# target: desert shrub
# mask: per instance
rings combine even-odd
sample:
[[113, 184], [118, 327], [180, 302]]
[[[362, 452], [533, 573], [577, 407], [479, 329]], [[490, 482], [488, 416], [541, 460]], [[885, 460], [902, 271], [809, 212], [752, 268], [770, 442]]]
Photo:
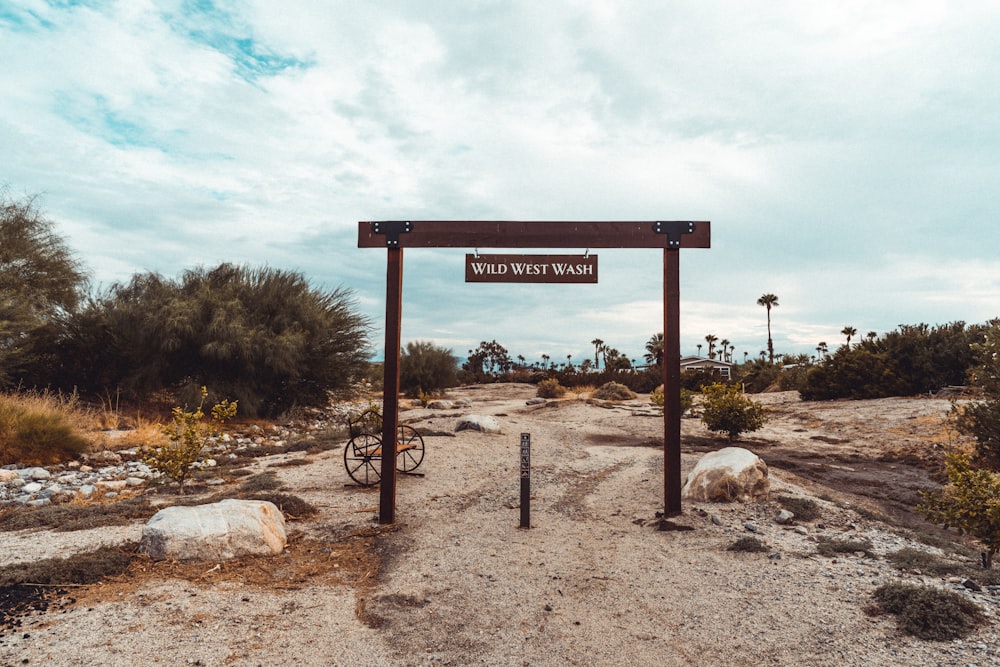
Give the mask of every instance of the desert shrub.
[[70, 317], [56, 353], [61, 361], [60, 374], [52, 380], [58, 386], [78, 386], [99, 395], [108, 388], [120, 387], [130, 398], [145, 398], [159, 391], [211, 386], [218, 396], [229, 396], [239, 401], [245, 416], [274, 416], [300, 405], [325, 405], [331, 391], [345, 389], [367, 372], [368, 319], [357, 313], [348, 290], [323, 291], [312, 288], [301, 274], [268, 268], [252, 268], [223, 264], [211, 270], [197, 269], [185, 272], [178, 282], [153, 274], [136, 274], [128, 284], [114, 284]]
[[928, 574], [939, 576], [946, 576], [959, 573], [963, 568], [961, 564], [948, 561], [928, 552], [907, 547], [886, 555], [886, 558], [893, 567], [900, 570], [916, 570]]
[[731, 442], [744, 433], [758, 430], [765, 424], [767, 409], [744, 396], [739, 387], [716, 384], [703, 388], [702, 420], [710, 431], [726, 433]]
[[57, 463], [75, 458], [88, 449], [90, 442], [79, 431], [73, 422], [81, 421], [74, 398], [66, 399], [54, 394], [34, 392], [20, 395], [0, 395], [0, 465], [17, 464], [39, 465]]
[[975, 438], [975, 461], [978, 465], [995, 470], [1000, 470], [1000, 400], [990, 400], [973, 402], [961, 406], [955, 405], [952, 411], [953, 422], [956, 429], [961, 433]]
[[1000, 474], [972, 467], [968, 454], [953, 452], [946, 455], [945, 464], [946, 484], [936, 491], [920, 493], [923, 501], [916, 509], [930, 521], [948, 528], [955, 528], [961, 534], [968, 534], [979, 539], [987, 549], [985, 561], [986, 569], [991, 567], [994, 554], [1000, 549]]
[[797, 520], [806, 521], [812, 521], [820, 517], [820, 507], [817, 502], [809, 498], [804, 498], [789, 496], [781, 496], [777, 499], [781, 506], [794, 514]]
[[164, 433], [171, 440], [169, 444], [156, 447], [148, 447], [142, 450], [142, 460], [151, 468], [178, 483], [180, 492], [184, 493], [184, 484], [207, 441], [217, 433], [217, 428], [236, 415], [237, 402], [222, 401], [211, 408], [211, 419], [208, 423], [204, 421], [203, 405], [208, 393], [206, 387], [202, 387], [201, 401], [195, 411], [187, 411], [180, 407], [173, 408], [171, 423], [164, 427]]
[[767, 545], [758, 538], [750, 536], [740, 537], [736, 542], [729, 545], [726, 550], [737, 552], [764, 552], [768, 551]]
[[87, 505], [67, 504], [12, 510], [0, 514], [0, 531], [10, 531], [47, 528], [61, 532], [69, 532], [113, 525], [124, 525], [138, 520], [145, 521], [155, 513], [146, 497], [131, 497], [117, 502]]
[[[738, 367], [734, 381], [743, 386], [748, 393], [762, 393], [778, 381], [782, 374], [781, 365], [760, 359], [754, 359]], [[712, 382], [707, 382], [704, 386], [721, 381], [717, 379]]]
[[1000, 318], [989, 322], [987, 327], [983, 328], [981, 341], [971, 346], [979, 363], [970, 370], [970, 379], [982, 388], [986, 397], [985, 401], [971, 403], [961, 408], [956, 407], [953, 411], [955, 426], [961, 433], [974, 437], [976, 441], [976, 463], [1000, 471]]
[[0, 567], [0, 586], [28, 585], [35, 584], [45, 586], [95, 583], [106, 577], [124, 573], [135, 557], [138, 546], [134, 543], [126, 543], [116, 547], [102, 547], [93, 551], [80, 553], [64, 558], [50, 558], [28, 563], [21, 563]]
[[457, 360], [450, 350], [426, 341], [408, 342], [401, 352], [400, 369], [400, 385], [402, 390], [411, 396], [418, 396], [422, 393], [434, 393], [457, 385]]
[[299, 519], [316, 515], [319, 511], [317, 507], [297, 496], [288, 494], [260, 492], [251, 494], [241, 494], [239, 498], [250, 500], [258, 500], [273, 503], [284, 514], [290, 518]]
[[861, 539], [857, 540], [820, 537], [817, 542], [817, 553], [823, 556], [830, 557], [840, 554], [850, 554], [858, 552], [862, 552], [866, 555], [872, 555], [873, 543], [867, 539]]
[[553, 378], [548, 378], [538, 383], [536, 391], [536, 396], [543, 398], [557, 398], [566, 394], [567, 389], [561, 385], [557, 379]]
[[627, 386], [614, 382], [608, 382], [597, 389], [590, 397], [601, 400], [614, 401], [628, 400], [636, 398], [636, 394], [631, 391]]
[[[693, 404], [694, 394], [689, 390], [682, 387], [680, 391], [680, 411], [682, 415], [689, 410]], [[657, 406], [663, 408], [665, 403], [663, 385], [661, 384], [654, 389], [650, 394], [650, 402]]]
[[927, 640], [944, 641], [965, 637], [986, 622], [983, 613], [976, 604], [955, 592], [933, 587], [898, 582], [881, 585], [873, 593], [874, 606], [869, 611], [874, 614], [885, 613], [894, 615], [900, 629], [908, 634]]

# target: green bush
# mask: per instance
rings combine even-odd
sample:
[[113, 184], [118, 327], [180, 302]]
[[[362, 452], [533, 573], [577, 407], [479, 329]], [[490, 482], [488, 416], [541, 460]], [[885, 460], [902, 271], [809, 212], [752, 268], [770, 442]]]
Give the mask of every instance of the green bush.
[[990, 569], [994, 555], [1000, 548], [1000, 475], [989, 470], [973, 468], [968, 455], [957, 452], [947, 454], [945, 461], [945, 471], [948, 483], [936, 491], [921, 493], [923, 501], [916, 509], [933, 523], [942, 525], [946, 528], [956, 528], [960, 534], [969, 534], [980, 540], [987, 549], [985, 566]]
[[702, 420], [710, 431], [726, 433], [730, 441], [734, 441], [743, 433], [759, 430], [765, 424], [767, 409], [744, 396], [739, 387], [716, 384], [703, 388]]
[[364, 377], [367, 367], [368, 321], [355, 311], [348, 290], [322, 291], [312, 288], [301, 274], [268, 268], [256, 269], [224, 264], [210, 270], [200, 269], [186, 271], [178, 282], [152, 274], [137, 275], [127, 284], [115, 284], [70, 319], [57, 353], [60, 361], [59, 386], [79, 386], [97, 394], [120, 387], [128, 395], [141, 399], [163, 390], [193, 389], [209, 384], [218, 396], [229, 396], [239, 401], [245, 416], [276, 416], [296, 406], [326, 405], [330, 391], [339, 390]]
[[457, 385], [458, 362], [450, 349], [436, 346], [430, 342], [424, 341], [408, 342], [401, 352], [400, 373], [400, 388], [409, 395], [417, 397], [424, 393], [432, 394]]
[[970, 372], [970, 379], [984, 390], [985, 400], [974, 402], [960, 408], [956, 406], [953, 410], [955, 426], [961, 433], [974, 437], [976, 441], [975, 463], [1000, 471], [1000, 319], [993, 320], [984, 328], [981, 342], [971, 345], [979, 363]]
[[536, 396], [543, 398], [557, 398], [566, 394], [567, 389], [561, 385], [557, 379], [553, 378], [549, 378], [543, 380], [538, 383], [536, 391]]
[[142, 450], [142, 459], [150, 468], [168, 477], [179, 484], [180, 493], [184, 493], [184, 484], [200, 454], [210, 437], [216, 434], [218, 426], [235, 416], [238, 403], [225, 400], [211, 407], [211, 420], [207, 423], [203, 421], [205, 416], [202, 409], [208, 393], [206, 388], [202, 386], [202, 399], [195, 411], [187, 411], [179, 407], [173, 408], [171, 423], [164, 427], [164, 432], [170, 440], [170, 444], [157, 447], [148, 447]]
[[894, 615], [901, 630], [922, 639], [937, 641], [947, 641], [964, 637], [986, 622], [983, 613], [976, 604], [955, 592], [927, 586], [896, 582], [879, 586], [873, 593], [874, 606], [871, 613], [886, 613]]
[[[682, 415], [689, 410], [693, 405], [694, 393], [687, 389], [682, 387], [680, 391], [680, 411]], [[659, 407], [663, 408], [665, 403], [663, 385], [661, 384], [654, 389], [650, 394], [650, 402]]]
[[608, 382], [594, 391], [591, 397], [595, 399], [613, 401], [630, 400], [636, 398], [636, 394], [630, 390], [627, 386], [614, 382]]

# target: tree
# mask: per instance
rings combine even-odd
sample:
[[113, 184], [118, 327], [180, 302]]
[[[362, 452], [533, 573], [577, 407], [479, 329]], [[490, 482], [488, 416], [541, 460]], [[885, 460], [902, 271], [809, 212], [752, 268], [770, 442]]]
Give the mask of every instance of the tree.
[[773, 294], [767, 293], [758, 298], [757, 304], [766, 308], [767, 312], [767, 326], [768, 334], [767, 347], [770, 363], [774, 363], [774, 353], [773, 342], [771, 332], [771, 309], [779, 305], [777, 296]]
[[599, 369], [599, 354], [603, 351], [604, 347], [604, 341], [599, 338], [596, 338], [591, 341], [591, 344], [595, 346], [595, 354], [594, 363], [595, 369]]
[[4, 190], [0, 190], [0, 388], [22, 380], [46, 346], [38, 341], [79, 304], [85, 277], [79, 264], [53, 229], [53, 223], [44, 217], [36, 207], [34, 197], [18, 201], [10, 198]]
[[450, 349], [437, 346], [427, 340], [406, 343], [405, 349], [401, 351], [400, 370], [400, 385], [402, 390], [418, 398], [421, 393], [433, 393], [455, 386], [457, 382], [457, 360]]
[[722, 339], [719, 343], [720, 347], [722, 351], [722, 361], [728, 361], [728, 348], [731, 342], [727, 339]]
[[917, 510], [933, 523], [942, 525], [946, 528], [956, 528], [960, 534], [969, 534], [980, 540], [987, 549], [984, 560], [984, 567], [991, 568], [994, 554], [1000, 549], [1000, 475], [987, 470], [974, 468], [971, 464], [968, 455], [958, 452], [952, 452], [946, 456], [945, 469], [948, 483], [937, 491], [922, 493], [923, 503], [917, 506]]
[[706, 334], [705, 339], [708, 344], [708, 356], [710, 359], [714, 359], [714, 348], [715, 344], [718, 339], [714, 334]]
[[702, 420], [710, 431], [726, 433], [731, 443], [743, 433], [759, 430], [765, 424], [767, 409], [747, 398], [738, 386], [719, 383], [707, 386], [702, 389], [704, 400], [702, 408]]
[[664, 337], [663, 333], [660, 332], [653, 335], [645, 345], [646, 353], [644, 357], [647, 364], [661, 366], [663, 361]]
[[495, 340], [487, 342], [483, 340], [476, 349], [469, 351], [469, 356], [463, 368], [468, 375], [467, 379], [476, 382], [491, 381], [496, 379], [499, 375], [509, 373], [514, 365], [506, 348]]
[[850, 342], [852, 338], [858, 333], [855, 327], [849, 326], [845, 326], [840, 333], [846, 336], [846, 345], [849, 350], [850, 347]]

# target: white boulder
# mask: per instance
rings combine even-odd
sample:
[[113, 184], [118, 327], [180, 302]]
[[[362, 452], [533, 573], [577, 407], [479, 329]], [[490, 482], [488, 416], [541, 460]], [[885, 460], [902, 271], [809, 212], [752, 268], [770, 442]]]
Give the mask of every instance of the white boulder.
[[212, 504], [189, 507], [178, 506], [165, 508], [157, 512], [143, 528], [140, 549], [154, 560], [174, 559], [179, 560], [223, 560], [248, 555], [278, 555], [284, 550], [287, 540], [283, 515], [273, 503], [264, 501], [227, 499]]
[[484, 433], [497, 434], [501, 432], [500, 425], [496, 418], [491, 416], [477, 415], [471, 414], [460, 417], [455, 427], [455, 431], [468, 430], [476, 430]]
[[715, 502], [730, 502], [734, 501], [749, 502], [768, 499], [769, 484], [767, 467], [763, 460], [748, 450], [737, 447], [727, 447], [717, 451], [709, 453], [702, 457], [688, 476], [682, 491], [683, 497], [692, 501]]

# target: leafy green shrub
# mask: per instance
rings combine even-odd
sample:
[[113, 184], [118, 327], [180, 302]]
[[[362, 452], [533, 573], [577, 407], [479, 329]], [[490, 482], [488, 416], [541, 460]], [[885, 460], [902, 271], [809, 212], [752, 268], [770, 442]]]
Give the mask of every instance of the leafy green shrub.
[[76, 430], [71, 422], [74, 418], [71, 413], [74, 408], [60, 403], [57, 398], [46, 394], [21, 395], [0, 395], [0, 465], [17, 464], [26, 465], [41, 465], [61, 462], [75, 458], [89, 447], [90, 442]]
[[980, 540], [987, 549], [985, 566], [990, 569], [994, 555], [1000, 548], [1000, 474], [972, 467], [968, 454], [953, 452], [945, 456], [945, 471], [948, 482], [937, 491], [920, 493], [923, 501], [916, 509], [930, 521], [948, 528], [956, 528], [960, 534], [969, 534]]
[[301, 274], [268, 268], [259, 269], [223, 264], [211, 270], [197, 269], [185, 272], [178, 282], [153, 274], [135, 275], [128, 284], [115, 284], [70, 318], [57, 350], [62, 372], [52, 381], [59, 386], [78, 386], [96, 394], [118, 386], [131, 398], [145, 398], [159, 391], [210, 386], [220, 395], [239, 400], [244, 416], [274, 416], [299, 405], [326, 405], [330, 391], [343, 389], [364, 376], [368, 366], [368, 319], [357, 313], [347, 290], [322, 291], [312, 288]]
[[145, 448], [142, 452], [142, 460], [152, 469], [163, 474], [179, 484], [180, 492], [184, 493], [184, 484], [207, 442], [217, 431], [217, 427], [236, 415], [237, 402], [222, 401], [211, 408], [211, 422], [204, 423], [203, 403], [208, 393], [206, 387], [202, 387], [202, 401], [194, 411], [189, 412], [179, 407], [173, 408], [171, 423], [164, 427], [164, 432], [171, 441], [169, 445]]
[[[693, 404], [694, 393], [687, 389], [682, 387], [680, 391], [680, 411], [682, 415], [689, 410]], [[661, 384], [654, 389], [650, 394], [650, 402], [657, 406], [663, 408], [665, 403], [663, 385]]]
[[745, 396], [739, 387], [716, 384], [703, 388], [704, 401], [702, 407], [702, 420], [710, 431], [726, 433], [731, 442], [744, 433], [759, 430], [765, 424], [767, 409]]
[[750, 536], [740, 537], [736, 542], [729, 545], [726, 550], [737, 552], [764, 552], [768, 551], [767, 545], [758, 538]]
[[983, 333], [981, 342], [971, 345], [979, 364], [970, 371], [970, 379], [984, 390], [986, 401], [975, 402], [953, 410], [955, 425], [960, 432], [976, 438], [976, 463], [1000, 471], [1000, 318], [989, 322]]
[[547, 378], [538, 383], [536, 391], [536, 396], [543, 398], [557, 398], [566, 394], [567, 389], [561, 385], [557, 379], [553, 378]]
[[927, 586], [895, 582], [879, 586], [873, 593], [874, 606], [869, 611], [874, 614], [884, 613], [893, 614], [901, 630], [918, 638], [936, 641], [945, 641], [965, 637], [987, 621], [977, 604], [955, 592]]
[[630, 390], [627, 386], [614, 382], [608, 382], [597, 389], [590, 397], [601, 400], [613, 401], [630, 400], [636, 398], [636, 394]]
[[431, 394], [457, 385], [457, 360], [450, 349], [439, 347], [428, 341], [408, 342], [401, 352], [400, 369], [400, 388], [409, 395], [418, 397], [425, 392]]

